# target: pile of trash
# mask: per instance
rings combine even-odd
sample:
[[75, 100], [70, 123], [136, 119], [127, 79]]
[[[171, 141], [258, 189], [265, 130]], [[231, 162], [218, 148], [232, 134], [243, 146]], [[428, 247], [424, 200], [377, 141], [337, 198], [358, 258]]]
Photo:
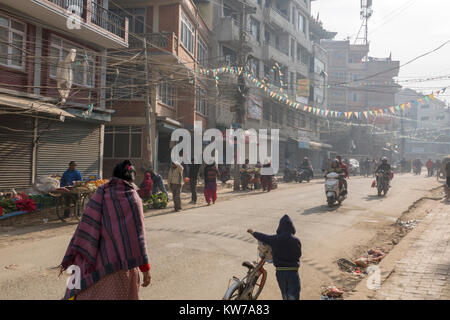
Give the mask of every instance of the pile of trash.
[[357, 266], [362, 268], [366, 268], [371, 264], [377, 264], [385, 257], [385, 253], [380, 249], [372, 249], [367, 252], [367, 254], [355, 260], [354, 262]]
[[419, 222], [418, 220], [414, 220], [402, 221], [399, 219], [398, 219], [395, 224], [400, 227], [403, 228], [410, 230], [414, 228]]
[[386, 256], [382, 249], [372, 249], [366, 252], [368, 253], [352, 262], [344, 258], [339, 259], [337, 262], [339, 268], [342, 271], [350, 273], [354, 275], [359, 275], [363, 276], [367, 274], [366, 268], [371, 264], [377, 264]]
[[342, 288], [338, 288], [335, 286], [330, 286], [326, 287], [323, 287], [321, 293], [321, 300], [343, 300], [343, 294], [344, 292]]

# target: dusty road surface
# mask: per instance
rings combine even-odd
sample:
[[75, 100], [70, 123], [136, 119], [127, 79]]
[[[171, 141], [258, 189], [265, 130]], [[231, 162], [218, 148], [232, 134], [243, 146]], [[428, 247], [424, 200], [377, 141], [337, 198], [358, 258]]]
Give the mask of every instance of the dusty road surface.
[[[212, 207], [201, 206], [178, 213], [163, 214], [146, 218], [146, 225], [149, 253], [152, 266], [152, 285], [141, 290], [141, 299], [221, 299], [227, 288], [229, 279], [234, 275], [243, 276], [245, 271], [241, 264], [243, 260], [255, 260], [257, 255], [257, 244], [245, 231], [250, 227], [258, 231], [270, 233], [275, 231], [281, 216], [286, 213], [293, 219], [303, 246], [300, 274], [302, 281], [301, 299], [319, 299], [321, 285], [343, 285], [344, 281], [335, 261], [341, 257], [352, 258], [375, 243], [379, 235], [416, 201], [427, 194], [429, 190], [439, 186], [435, 178], [415, 177], [407, 174], [394, 179], [392, 188], [386, 198], [377, 198], [375, 190], [370, 188], [371, 178], [351, 178], [349, 182], [350, 197], [339, 208], [332, 210], [327, 208], [324, 193], [323, 180], [317, 180], [308, 184], [290, 184], [268, 193], [255, 193], [218, 202]], [[60, 263], [75, 226], [56, 223], [20, 230], [7, 230], [0, 233], [0, 299], [60, 299], [63, 295], [66, 276], [59, 277], [54, 267]], [[280, 299], [273, 266], [268, 264], [268, 278], [266, 287], [261, 295], [261, 299]]]

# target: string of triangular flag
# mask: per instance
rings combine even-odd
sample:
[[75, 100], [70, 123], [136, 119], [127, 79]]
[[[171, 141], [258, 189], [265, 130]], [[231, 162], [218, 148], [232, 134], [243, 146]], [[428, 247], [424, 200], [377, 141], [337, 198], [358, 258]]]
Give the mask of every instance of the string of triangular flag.
[[[410, 108], [414, 105], [425, 104], [425, 103], [435, 99], [437, 95], [445, 93], [447, 87], [441, 89], [428, 95], [425, 95], [421, 98], [415, 99], [408, 102], [393, 106], [385, 106], [371, 107], [366, 111], [345, 111], [333, 110], [329, 108], [323, 109], [303, 104], [292, 100], [284, 93], [282, 88], [273, 89], [273, 87], [266, 84], [266, 80], [260, 80], [246, 67], [233, 67], [229, 66], [215, 69], [197, 69], [197, 73], [208, 76], [211, 75], [214, 77], [216, 84], [218, 87], [219, 75], [222, 74], [227, 73], [239, 75], [242, 73], [257, 87], [261, 89], [270, 97], [291, 107], [311, 113], [318, 116], [336, 118], [342, 118], [350, 120], [354, 118], [359, 119], [374, 117], [395, 115]], [[278, 70], [280, 78], [280, 82], [283, 75], [280, 70], [280, 68], [275, 65], [271, 70], [272, 73]]]

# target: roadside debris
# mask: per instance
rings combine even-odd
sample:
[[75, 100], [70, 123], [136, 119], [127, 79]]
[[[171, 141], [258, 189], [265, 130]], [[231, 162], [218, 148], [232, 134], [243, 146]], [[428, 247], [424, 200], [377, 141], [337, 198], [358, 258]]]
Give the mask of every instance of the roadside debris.
[[376, 264], [384, 258], [385, 254], [382, 249], [372, 249], [367, 251], [367, 254], [359, 258], [352, 262], [344, 258], [337, 260], [337, 264], [341, 271], [347, 272], [357, 276], [364, 276], [368, 274], [366, 270], [370, 264]]
[[5, 266], [5, 269], [14, 269], [19, 266], [15, 264], [11, 264], [7, 266]]
[[419, 222], [418, 220], [414, 220], [402, 221], [399, 219], [398, 219], [395, 224], [400, 227], [403, 228], [410, 230], [414, 228]]
[[326, 287], [323, 287], [321, 292], [322, 296], [321, 295], [321, 300], [343, 300], [343, 296], [342, 298], [344, 291], [343, 292], [342, 288], [338, 288], [335, 286], [330, 286]]
[[350, 261], [344, 258], [342, 258], [337, 261], [338, 267], [339, 267], [341, 271], [352, 273], [356, 270], [357, 266], [357, 265]]

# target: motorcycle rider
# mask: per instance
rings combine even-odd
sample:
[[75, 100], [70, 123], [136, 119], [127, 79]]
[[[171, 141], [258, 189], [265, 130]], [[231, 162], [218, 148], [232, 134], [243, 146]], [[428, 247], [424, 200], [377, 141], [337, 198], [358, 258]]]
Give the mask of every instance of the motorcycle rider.
[[[384, 157], [381, 159], [381, 163], [378, 167], [375, 172], [376, 174], [380, 172], [380, 171], [384, 171], [389, 173], [389, 182], [390, 182], [392, 178], [392, 174], [391, 167], [386, 157]], [[378, 182], [378, 175], [377, 177], [377, 184]]]
[[349, 191], [348, 190], [348, 184], [346, 179], [350, 178], [349, 177], [349, 174], [348, 167], [343, 163], [342, 158], [339, 154], [336, 158], [338, 161], [339, 165], [343, 170], [345, 174], [345, 179], [343, 179], [344, 187], [345, 185], [345, 190]]
[[[336, 159], [332, 161], [331, 164], [330, 169], [329, 167], [325, 176], [325, 178], [328, 174], [333, 172], [338, 174], [341, 175], [345, 175], [345, 171], [340, 165], [339, 161]], [[342, 191], [342, 186], [343, 185], [345, 188], [345, 193], [347, 193], [347, 184], [345, 178], [340, 178], [340, 181], [342, 181], [342, 185], [341, 185], [341, 182], [339, 185]]]
[[311, 164], [308, 158], [309, 157], [304, 157], [303, 161], [300, 167], [300, 170], [303, 170], [301, 169], [308, 171], [312, 179], [314, 176], [313, 169]]

